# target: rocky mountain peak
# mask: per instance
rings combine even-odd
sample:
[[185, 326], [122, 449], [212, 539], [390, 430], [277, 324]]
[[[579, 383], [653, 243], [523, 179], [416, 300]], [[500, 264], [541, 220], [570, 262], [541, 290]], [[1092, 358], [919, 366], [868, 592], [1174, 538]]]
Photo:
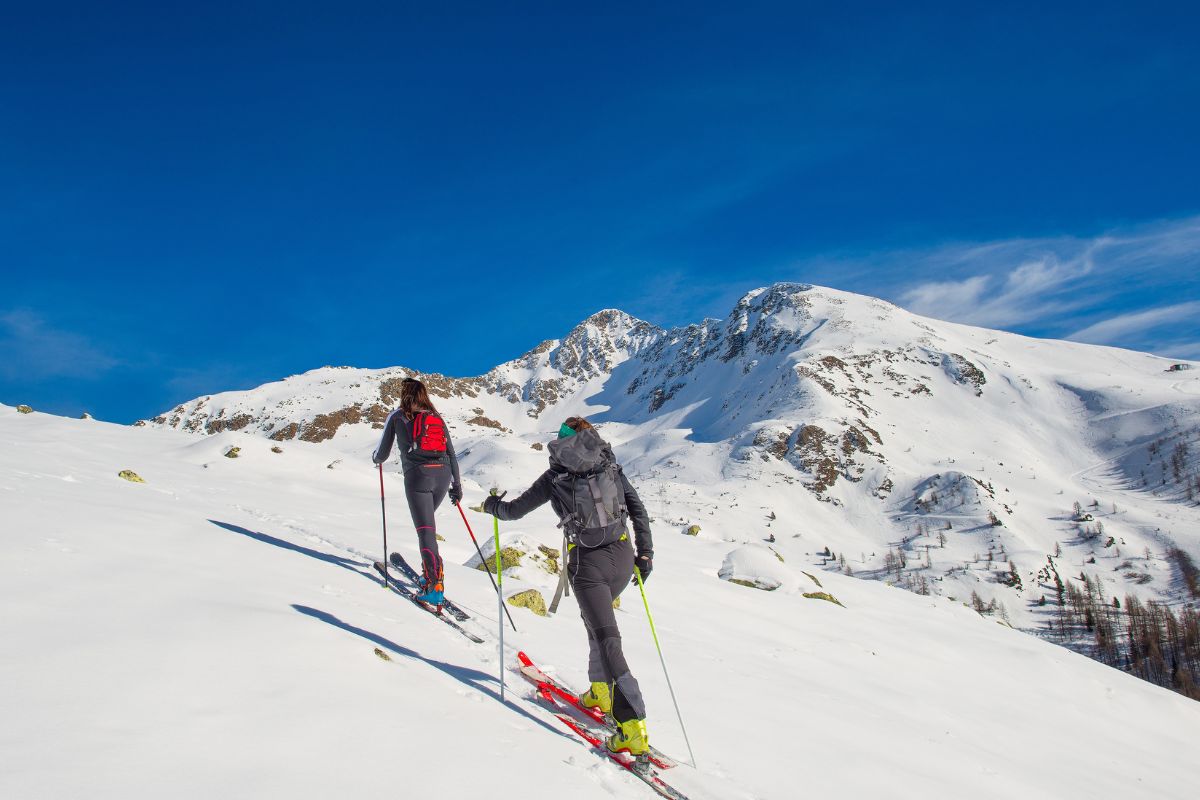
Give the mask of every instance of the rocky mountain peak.
[[580, 380], [586, 380], [610, 373], [617, 364], [634, 355], [663, 331], [655, 326], [616, 309], [605, 309], [590, 316], [574, 328], [550, 355], [549, 364], [567, 376]]

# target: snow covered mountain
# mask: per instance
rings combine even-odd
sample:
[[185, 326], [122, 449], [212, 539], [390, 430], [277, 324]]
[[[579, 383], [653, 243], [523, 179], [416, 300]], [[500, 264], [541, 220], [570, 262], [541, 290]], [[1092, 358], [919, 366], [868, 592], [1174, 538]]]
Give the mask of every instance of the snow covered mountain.
[[[570, 597], [554, 619], [512, 608], [519, 632], [507, 631], [500, 660], [495, 594], [488, 579], [468, 566], [475, 552], [452, 508], [439, 513], [449, 593], [475, 618], [466, 624], [488, 642], [474, 645], [390, 592], [381, 591], [369, 563], [380, 551], [379, 478], [364, 456], [374, 432], [351, 424], [327, 442], [276, 441], [228, 430], [209, 435], [60, 418], [0, 405], [0, 642], [0, 754], [0, 797], [30, 800], [61, 798], [363, 797], [396, 792], [447, 797], [653, 798], [647, 787], [584, 748], [539, 702], [512, 666], [523, 649], [572, 686], [586, 685], [587, 642]], [[611, 422], [620, 450], [672, 482], [671, 497], [658, 495], [655, 477], [639, 481], [661, 515], [685, 508], [704, 524], [699, 537], [657, 525], [657, 566], [646, 589], [698, 766], [678, 765], [668, 778], [692, 800], [779, 800], [812, 795], [827, 798], [1187, 798], [1200, 778], [1192, 752], [1200, 704], [988, 619], [948, 598], [917, 595], [808, 565], [813, 544], [847, 532], [833, 524], [850, 508], [815, 499], [813, 491], [774, 477], [791, 461], [728, 458], [729, 444], [690, 441], [677, 429]], [[628, 657], [647, 697], [652, 742], [682, 759], [687, 751], [637, 592], [630, 589], [617, 613]], [[462, 423], [461, 436], [472, 439], [472, 475], [517, 489], [527, 477], [515, 472], [522, 436]], [[416, 560], [416, 544], [404, 518], [401, 479], [385, 474], [391, 547]], [[526, 538], [553, 548], [558, 534], [548, 519], [535, 516], [501, 528], [505, 548]], [[505, 571], [505, 594], [553, 587], [554, 576], [524, 563]], [[821, 511], [825, 517], [772, 521], [761, 506], [783, 495], [794, 511]], [[483, 515], [469, 515], [478, 534], [491, 527]], [[828, 492], [862, 484], [839, 478]], [[498, 699], [502, 663], [507, 702]]]
[[[1092, 579], [1107, 602], [1129, 595], [1176, 605], [1195, 602], [1185, 576], [1200, 552], [1200, 370], [1146, 354], [1089, 345], [1037, 339], [923, 318], [876, 299], [808, 285], [781, 284], [747, 293], [726, 317], [665, 331], [612, 309], [595, 314], [568, 334], [474, 379], [422, 374], [440, 399], [475, 487], [523, 487], [545, 466], [541, 446], [566, 416], [583, 412], [599, 423], [652, 505], [660, 537], [700, 525], [700, 537], [739, 543], [772, 539], [781, 555], [971, 603], [1028, 630], [1051, 631], [1064, 581]], [[201, 397], [147, 423], [155, 426], [210, 433], [237, 430], [280, 441], [322, 442], [344, 459], [362, 459], [373, 449], [380, 423], [396, 402], [399, 380], [413, 372], [325, 367], [253, 390]]]
[[[1196, 669], [1200, 369], [1129, 351], [1034, 339], [920, 318], [876, 299], [787, 283], [747, 294], [725, 318], [665, 331], [611, 309], [478, 378], [425, 375], [461, 452], [468, 503], [493, 486], [519, 492], [545, 468], [545, 446], [565, 416], [584, 413], [599, 423], [653, 513], [657, 567], [647, 590], [700, 766], [672, 769], [670, 779], [691, 798], [866, 797], [1190, 797], [1199, 775], [1187, 748], [1200, 720], [1191, 678]], [[379, 481], [368, 459], [408, 369], [324, 368], [251, 390], [204, 396], [133, 428], [0, 407], [0, 586], [8, 613], [0, 619], [0, 705], [4, 710], [0, 796], [354, 796], [393, 788], [466, 797], [498, 790], [527, 798], [648, 796], [647, 788], [581, 748], [535, 700], [512, 667], [516, 649], [526, 649], [573, 686], [586, 683], [586, 642], [569, 599], [551, 620], [513, 608], [520, 633], [509, 632], [503, 661], [510, 702], [498, 704], [495, 595], [452, 508], [439, 512], [449, 593], [475, 617], [468, 625], [489, 644], [477, 647], [376, 586], [369, 562], [379, 554]], [[628, 655], [649, 698], [652, 741], [677, 757], [687, 753], [637, 596], [618, 611]], [[560, 541], [547, 508], [501, 530], [502, 546], [552, 551]], [[538, 555], [504, 572], [505, 595], [553, 591], [556, 579]], [[391, 547], [416, 560], [398, 474], [386, 473]], [[1173, 689], [1174, 693], [1055, 646], [1061, 642]], [[1062, 735], [1031, 734], [1030, 719]]]

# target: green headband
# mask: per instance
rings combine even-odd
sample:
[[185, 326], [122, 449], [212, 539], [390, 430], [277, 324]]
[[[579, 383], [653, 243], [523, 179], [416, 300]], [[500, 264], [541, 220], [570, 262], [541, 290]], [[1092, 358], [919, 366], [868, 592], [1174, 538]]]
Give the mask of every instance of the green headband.
[[560, 427], [558, 434], [559, 439], [567, 438], [576, 434], [576, 431], [564, 423]]

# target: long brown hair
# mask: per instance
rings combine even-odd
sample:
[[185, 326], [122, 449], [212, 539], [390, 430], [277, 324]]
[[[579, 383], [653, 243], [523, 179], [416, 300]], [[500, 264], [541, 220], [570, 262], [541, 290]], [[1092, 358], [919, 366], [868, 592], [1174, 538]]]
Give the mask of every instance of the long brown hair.
[[568, 427], [577, 432], [587, 429], [594, 429], [592, 424], [585, 417], [570, 417], [565, 420], [564, 424]]
[[426, 412], [438, 413], [430, 398], [425, 384], [419, 380], [412, 378], [406, 378], [401, 382], [400, 401], [401, 409], [406, 417], [412, 419], [417, 413]]

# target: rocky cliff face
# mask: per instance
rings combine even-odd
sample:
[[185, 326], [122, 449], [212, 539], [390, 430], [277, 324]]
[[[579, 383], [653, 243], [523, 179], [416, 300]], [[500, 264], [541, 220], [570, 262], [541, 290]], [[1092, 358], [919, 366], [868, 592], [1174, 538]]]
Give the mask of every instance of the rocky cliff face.
[[596, 313], [579, 324], [563, 340], [548, 340], [518, 359], [499, 366], [483, 377], [489, 390], [513, 403], [528, 404], [526, 414], [535, 419], [547, 408], [555, 405], [592, 380], [609, 376], [616, 366], [634, 357], [661, 334], [661, 329], [620, 311], [610, 309]]

